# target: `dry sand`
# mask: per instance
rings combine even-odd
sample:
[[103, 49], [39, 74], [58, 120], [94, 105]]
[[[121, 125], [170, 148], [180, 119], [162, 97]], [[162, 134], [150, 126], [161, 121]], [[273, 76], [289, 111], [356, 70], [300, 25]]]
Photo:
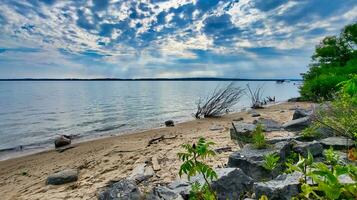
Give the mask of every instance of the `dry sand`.
[[[69, 149], [61, 153], [54, 150], [49, 151], [3, 161], [0, 161], [0, 199], [4, 200], [10, 199], [97, 199], [98, 190], [106, 185], [109, 181], [116, 180], [128, 176], [136, 165], [146, 162], [151, 163], [153, 157], [157, 158], [161, 170], [155, 171], [155, 176], [140, 185], [142, 190], [146, 190], [155, 185], [168, 183], [178, 178], [178, 170], [181, 163], [178, 159], [176, 153], [182, 150], [180, 145], [184, 143], [192, 143], [202, 136], [210, 140], [215, 142], [214, 148], [231, 147], [233, 151], [239, 149], [230, 139], [229, 130], [232, 121], [237, 118], [243, 117], [245, 122], [250, 122], [254, 120], [247, 112], [240, 112], [227, 115], [221, 118], [196, 120], [178, 124], [174, 127], [162, 128], [151, 130], [133, 134], [100, 139], [93, 141], [85, 142], [75, 145], [75, 148]], [[283, 103], [258, 110], [262, 117], [268, 119], [273, 119], [282, 123], [289, 121], [292, 117], [293, 110], [290, 108], [303, 107], [310, 107], [311, 103]], [[79, 168], [79, 180], [74, 183], [70, 183], [58, 186], [46, 185], [45, 182], [47, 176], [53, 173], [68, 168]], [[230, 152], [223, 152], [212, 159], [208, 162], [215, 167], [224, 167], [227, 162]], [[162, 135], [169, 137], [178, 136], [173, 139], [167, 139], [147, 147], [149, 140]], [[281, 131], [277, 132], [266, 133], [267, 137], [272, 137], [293, 134], [288, 132]], [[209, 130], [213, 127], [222, 127], [222, 130]]]

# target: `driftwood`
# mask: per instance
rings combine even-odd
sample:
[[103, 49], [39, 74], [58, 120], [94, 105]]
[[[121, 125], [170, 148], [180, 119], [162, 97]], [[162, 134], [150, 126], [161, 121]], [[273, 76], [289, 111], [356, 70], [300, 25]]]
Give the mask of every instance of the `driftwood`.
[[149, 141], [147, 147], [152, 146], [150, 145], [155, 144], [161, 141], [169, 139], [173, 139], [177, 138], [177, 135], [176, 135], [172, 137], [165, 137], [163, 134], [162, 136], [154, 138], [150, 140]]
[[[241, 141], [237, 140], [238, 145], [241, 149], [245, 146], [244, 145]], [[237, 135], [238, 133], [238, 132], [233, 122], [232, 121], [232, 125], [234, 130]]]

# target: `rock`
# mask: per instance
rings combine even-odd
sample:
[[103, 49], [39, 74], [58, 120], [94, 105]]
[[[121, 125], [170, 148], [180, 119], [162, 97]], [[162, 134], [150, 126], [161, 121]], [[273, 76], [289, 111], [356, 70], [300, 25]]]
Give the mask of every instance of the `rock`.
[[347, 138], [343, 137], [327, 137], [329, 138], [322, 139], [319, 141], [325, 149], [326, 148], [330, 148], [330, 146], [333, 147], [334, 150], [346, 150], [348, 147], [353, 145], [353, 143], [349, 138], [348, 142], [349, 141], [347, 144]]
[[184, 199], [188, 199], [188, 196], [191, 189], [191, 184], [190, 182], [179, 179], [178, 179], [168, 185], [168, 188], [172, 190], [176, 193], [180, 194]]
[[270, 132], [273, 131], [278, 131], [282, 129], [282, 125], [278, 122], [274, 120], [270, 119], [267, 119], [261, 118], [257, 120], [255, 120], [254, 119], [253, 124], [261, 124], [263, 127], [264, 131]]
[[174, 121], [172, 120], [169, 120], [165, 121], [165, 126], [168, 127], [173, 127], [174, 125]]
[[[214, 170], [217, 172], [218, 179], [212, 182], [211, 185], [212, 189], [217, 192], [216, 193], [219, 200], [233, 200], [237, 199], [246, 192], [252, 190], [253, 186], [253, 179], [247, 176], [241, 169], [237, 168], [219, 168]], [[197, 175], [199, 176], [192, 177], [190, 183], [199, 182], [202, 186], [205, 182], [201, 175]]]
[[293, 151], [297, 153], [302, 155], [303, 157], [307, 157], [308, 153], [309, 150], [310, 152], [314, 157], [322, 155], [323, 151], [323, 146], [319, 143], [315, 141], [311, 142], [305, 142], [295, 141], [295, 143], [293, 147]]
[[104, 191], [100, 193], [98, 199], [101, 200], [141, 200], [141, 194], [138, 187], [135, 182], [136, 181], [131, 180], [123, 179], [119, 181], [111, 184], [104, 190]]
[[272, 145], [266, 149], [258, 149], [254, 148], [252, 144], [245, 145], [241, 150], [230, 155], [228, 162], [228, 167], [236, 167], [242, 169], [244, 173], [251, 177], [255, 180], [270, 179], [276, 177], [281, 169], [278, 167], [274, 170], [270, 172], [263, 167], [264, 160], [264, 156], [269, 154], [276, 153], [280, 156], [279, 162], [285, 162], [286, 158], [291, 152], [293, 143], [289, 141], [282, 141]]
[[288, 141], [299, 140], [300, 136], [283, 136], [281, 137], [275, 137], [268, 139], [267, 138], [267, 143], [272, 144], [273, 144], [284, 141]]
[[156, 171], [162, 170], [161, 169], [161, 168], [159, 164], [158, 160], [156, 156], [153, 156], [152, 159], [153, 170]]
[[213, 126], [208, 130], [213, 131], [219, 131], [225, 129], [223, 127], [219, 126]]
[[166, 187], [160, 186], [156, 186], [158, 187], [154, 187], [152, 191], [150, 193], [145, 199], [150, 200], [183, 200], [182, 196], [180, 194], [173, 190]]
[[299, 108], [298, 108], [294, 111], [292, 120], [293, 120], [309, 116], [313, 113], [312, 112], [311, 110], [307, 110]]
[[71, 144], [71, 140], [70, 136], [62, 135], [60, 137], [56, 138], [54, 144], [55, 142], [55, 148], [63, 147], [64, 146], [69, 145]]
[[284, 174], [280, 175], [273, 180], [266, 182], [259, 182], [254, 184], [254, 191], [256, 195], [257, 198], [259, 198], [263, 195], [267, 196], [269, 200], [289, 200], [293, 197], [299, 194], [299, 189], [300, 181], [299, 181], [302, 176], [302, 174], [298, 172], [295, 172], [291, 174]]
[[316, 131], [318, 135], [319, 138], [322, 139], [329, 137], [334, 137], [335, 135], [334, 131], [332, 129], [325, 127], [320, 127], [316, 129]]
[[257, 117], [262, 116], [258, 113], [253, 113], [252, 112], [251, 117]]
[[222, 168], [223, 173], [219, 175], [221, 175], [219, 179], [213, 182], [211, 186], [212, 186], [213, 190], [217, 192], [217, 196], [219, 200], [233, 200], [238, 199], [248, 191], [251, 191], [253, 186], [253, 179], [247, 176], [241, 169], [237, 168]]
[[305, 117], [297, 119], [288, 122], [284, 124], [283, 123], [283, 128], [288, 131], [300, 131], [306, 128], [311, 124], [311, 120], [310, 117]]
[[296, 97], [288, 99], [288, 102], [301, 102], [302, 101], [301, 97]]
[[[233, 126], [230, 130], [230, 135], [232, 140], [236, 140], [246, 142], [250, 142], [251, 138], [251, 133], [255, 130], [256, 126], [257, 125], [241, 122], [235, 122], [233, 123], [234, 127]], [[234, 128], [235, 127], [235, 130]]]
[[60, 171], [51, 175], [47, 177], [46, 184], [53, 185], [59, 185], [76, 181], [78, 180], [78, 170], [74, 169], [65, 169], [67, 170]]
[[129, 180], [133, 180], [137, 183], [143, 182], [144, 181], [152, 177], [155, 173], [152, 167], [147, 165], [148, 164], [139, 164], [134, 168], [132, 172], [129, 176], [128, 178]]
[[233, 119], [233, 121], [243, 121], [245, 119], [242, 117], [237, 118]]

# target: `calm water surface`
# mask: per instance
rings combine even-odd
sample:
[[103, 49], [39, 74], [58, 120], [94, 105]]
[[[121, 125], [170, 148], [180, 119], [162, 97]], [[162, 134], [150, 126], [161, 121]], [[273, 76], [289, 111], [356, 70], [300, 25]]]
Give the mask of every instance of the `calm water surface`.
[[[75, 135], [81, 140], [103, 136], [123, 134], [140, 130], [162, 126], [165, 120], [172, 119], [177, 122], [190, 120], [195, 109], [198, 98], [209, 94], [215, 87], [230, 84], [226, 82], [204, 81], [83, 81], [17, 81], [12, 82], [0, 81], [0, 159], [4, 159], [14, 149], [28, 150], [45, 148], [51, 146], [55, 137], [62, 134]], [[279, 84], [272, 82], [249, 82], [252, 88], [259, 86], [264, 87], [264, 96], [275, 96], [279, 102], [298, 95], [298, 83], [294, 82]], [[238, 112], [241, 108], [249, 106], [248, 97], [243, 97], [240, 103], [235, 106], [234, 110]], [[235, 85], [245, 87], [248, 82], [238, 81]]]

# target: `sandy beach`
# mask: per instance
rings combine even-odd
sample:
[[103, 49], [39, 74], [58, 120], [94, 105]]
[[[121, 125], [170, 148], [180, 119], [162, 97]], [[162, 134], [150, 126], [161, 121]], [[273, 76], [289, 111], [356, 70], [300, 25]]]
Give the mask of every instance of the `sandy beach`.
[[[255, 119], [247, 112], [227, 114], [220, 118], [195, 120], [175, 125], [175, 127], [167, 127], [145, 131], [133, 134], [104, 138], [77, 144], [72, 148], [61, 153], [53, 150], [8, 160], [0, 161], [0, 189], [1, 199], [97, 199], [98, 190], [110, 182], [128, 176], [137, 165], [144, 163], [152, 164], [153, 158], [158, 161], [159, 166], [153, 177], [139, 185], [143, 192], [156, 185], [168, 183], [178, 178], [178, 171], [180, 164], [176, 154], [182, 150], [180, 145], [184, 143], [191, 143], [202, 136], [216, 143], [213, 148], [231, 147], [232, 151], [218, 154], [208, 162], [215, 167], [224, 167], [231, 152], [237, 150], [238, 146], [231, 141], [229, 131], [233, 120], [242, 117], [245, 122], [251, 122]], [[271, 119], [284, 123], [291, 120], [293, 112], [292, 108], [300, 107], [305, 108], [310, 107], [311, 103], [303, 102], [289, 102], [271, 106], [264, 109], [258, 110], [262, 118]], [[45, 184], [47, 176], [55, 172], [68, 168], [79, 169], [79, 178], [77, 182], [56, 186]], [[265, 133], [268, 138], [287, 135], [291, 135], [293, 133], [282, 131]], [[148, 146], [148, 141], [161, 136], [169, 138]]]

